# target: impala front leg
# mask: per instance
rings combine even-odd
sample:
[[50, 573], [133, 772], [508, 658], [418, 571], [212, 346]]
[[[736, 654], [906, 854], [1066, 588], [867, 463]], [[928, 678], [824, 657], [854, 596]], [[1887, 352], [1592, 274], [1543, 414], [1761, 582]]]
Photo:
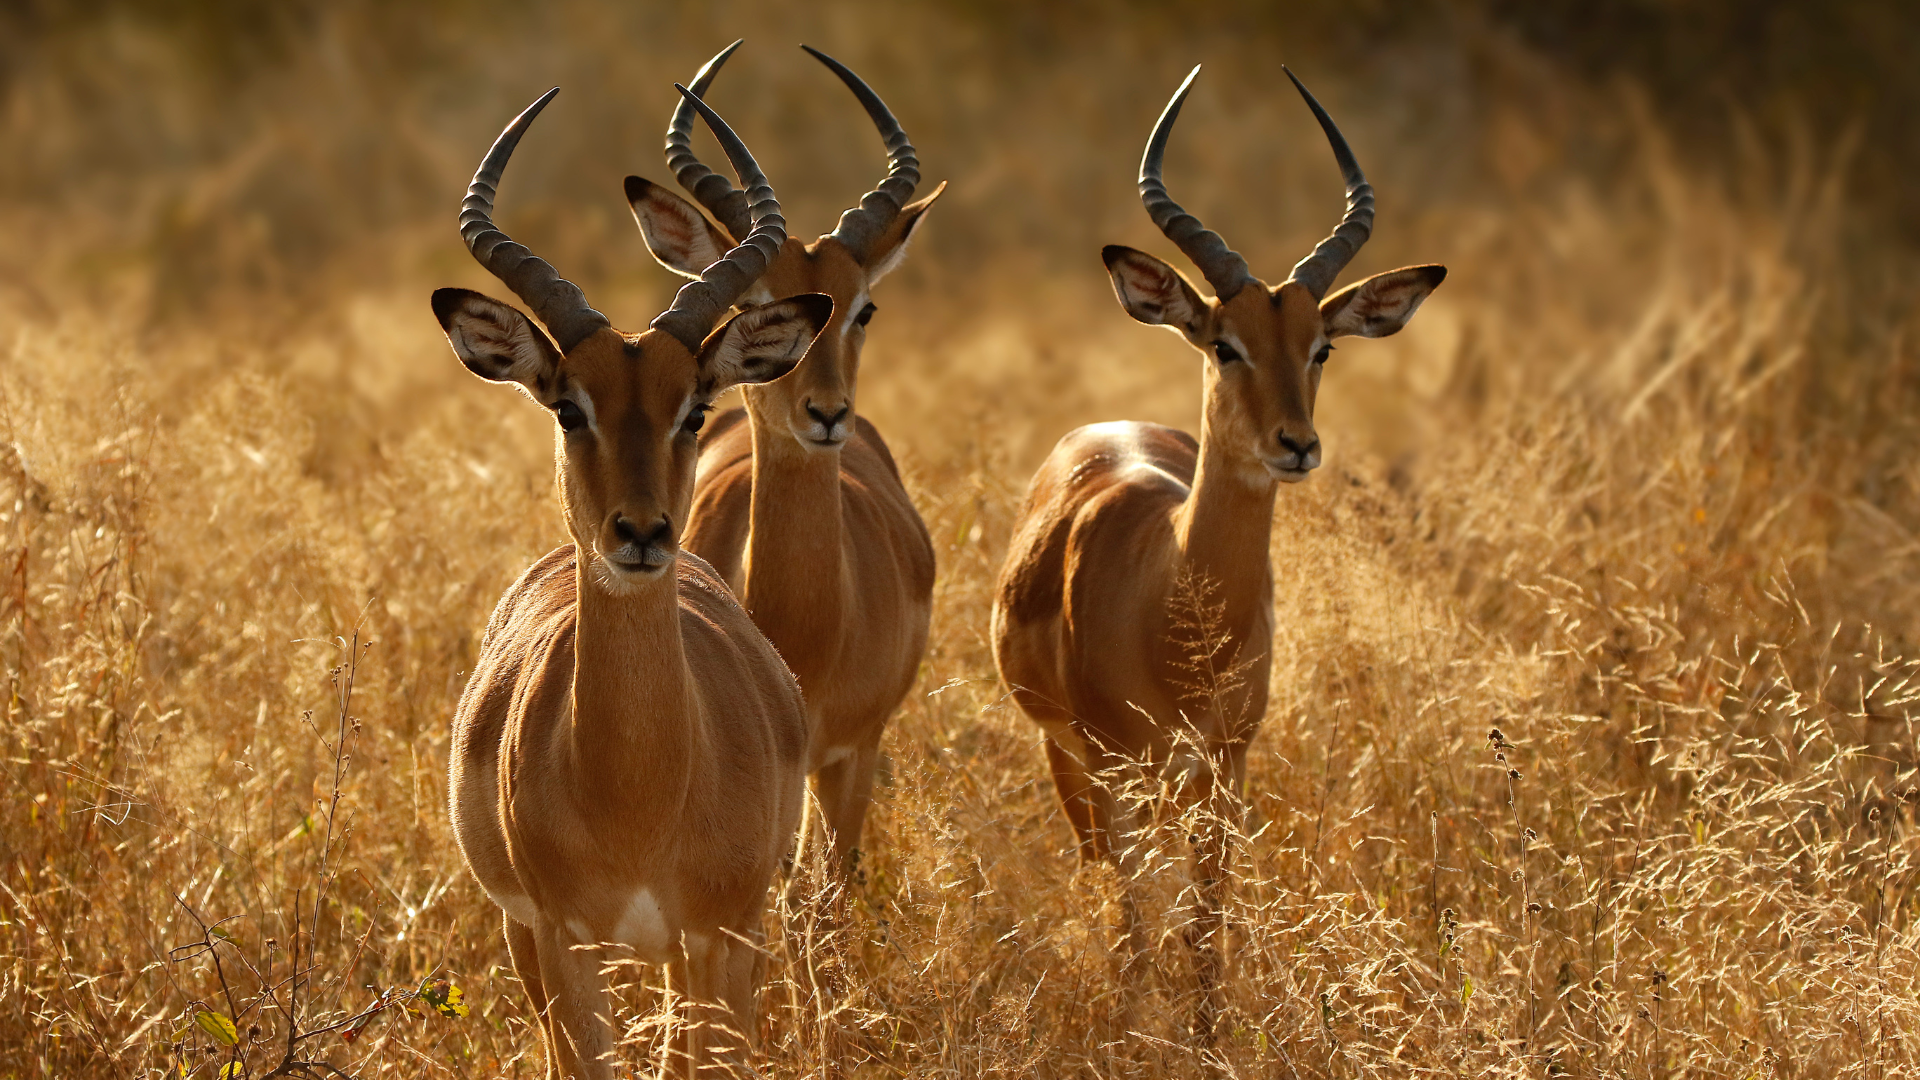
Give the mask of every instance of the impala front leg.
[[[810, 851], [824, 853], [823, 875], [808, 903], [812, 916], [805, 934], [802, 966], [817, 1018], [831, 1018], [852, 992], [850, 892], [858, 879], [859, 843], [870, 798], [881, 733], [880, 725], [872, 725], [872, 738], [819, 770], [809, 778], [810, 799], [802, 836]], [[824, 1053], [828, 1061], [838, 1061], [845, 1032], [837, 1020], [824, 1019], [822, 1034]]]
[[1120, 892], [1125, 957], [1123, 972], [1131, 972], [1144, 960], [1150, 948], [1137, 894], [1145, 863], [1141, 845], [1145, 838], [1137, 809], [1140, 792], [1126, 790], [1129, 784], [1139, 784], [1139, 771], [1133, 764], [1111, 755], [1096, 752], [1090, 742], [1082, 740], [1083, 753], [1095, 754], [1089, 802], [1093, 827], [1093, 845], [1096, 852], [1115, 866]]
[[503, 913], [504, 930], [510, 958], [528, 996], [547, 1051], [547, 1080], [562, 1080], [566, 1077], [579, 1075], [579, 1068], [570, 1043], [554, 1026], [551, 1014], [551, 1000], [547, 992], [540, 972], [538, 951], [532, 929]]
[[827, 841], [827, 855], [831, 872], [850, 882], [858, 869], [859, 845], [870, 800], [875, 766], [878, 758], [881, 727], [875, 724], [872, 738], [814, 774], [810, 786], [819, 805]]
[[685, 1009], [684, 1035], [677, 1050], [668, 1042], [671, 1073], [689, 1080], [718, 1071], [730, 1073], [735, 1070], [712, 1070], [710, 1060], [716, 1053], [730, 1063], [743, 1063], [746, 1040], [753, 1021], [752, 979], [755, 963], [754, 951], [728, 938], [722, 930], [716, 936], [688, 933], [683, 936], [681, 955], [668, 965], [669, 987]]
[[[1066, 815], [1079, 843], [1079, 852], [1082, 863], [1096, 862], [1102, 858], [1100, 846], [1096, 839], [1093, 802], [1095, 797], [1093, 780], [1087, 770], [1084, 759], [1085, 751], [1082, 741], [1062, 724], [1057, 737], [1051, 730], [1045, 738], [1045, 749], [1050, 768]], [[1076, 749], [1068, 751], [1062, 742], [1069, 742]]]
[[541, 982], [547, 995], [547, 1027], [555, 1053], [549, 1072], [571, 1080], [612, 1080], [614, 1043], [599, 949], [574, 947], [570, 936], [543, 916], [532, 930]]
[[1194, 879], [1188, 938], [1193, 957], [1196, 991], [1191, 1033], [1202, 1046], [1213, 1046], [1225, 970], [1222, 954], [1227, 945], [1224, 913], [1232, 842], [1246, 819], [1241, 785], [1245, 770], [1244, 742], [1209, 755], [1209, 764], [1195, 778], [1199, 798], [1192, 804], [1199, 817], [1192, 832]]
[[1228, 838], [1226, 822], [1210, 812], [1198, 827], [1194, 845], [1195, 883], [1187, 939], [1193, 955], [1196, 996], [1191, 1028], [1192, 1035], [1202, 1047], [1214, 1045], [1222, 975], [1221, 946]]

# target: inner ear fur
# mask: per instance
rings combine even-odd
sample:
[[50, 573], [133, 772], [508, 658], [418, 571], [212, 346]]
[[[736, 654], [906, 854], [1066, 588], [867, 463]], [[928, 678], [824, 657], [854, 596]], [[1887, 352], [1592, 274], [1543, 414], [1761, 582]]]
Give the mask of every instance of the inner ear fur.
[[1446, 278], [1445, 266], [1430, 264], [1388, 271], [1354, 284], [1328, 297], [1320, 306], [1328, 338], [1355, 336], [1374, 338], [1390, 336], [1403, 328], [1431, 292]]
[[714, 331], [703, 341], [698, 360], [702, 372], [701, 391], [709, 398], [734, 385], [765, 383], [781, 377], [796, 367], [833, 315], [833, 298], [823, 293], [806, 293], [745, 309]]
[[934, 190], [924, 197], [906, 205], [877, 240], [868, 261], [868, 285], [873, 285], [900, 265], [906, 254], [908, 243], [926, 212], [948, 186], [943, 180]]
[[667, 269], [696, 280], [704, 269], [720, 259], [734, 243], [696, 207], [672, 191], [638, 176], [628, 176], [625, 180], [626, 197], [650, 253]]
[[1211, 312], [1206, 301], [1183, 274], [1163, 260], [1133, 248], [1120, 245], [1108, 245], [1102, 249], [1102, 258], [1108, 270], [1115, 293], [1124, 310], [1137, 321], [1150, 325], [1169, 326], [1197, 345], [1204, 343]]
[[457, 358], [472, 373], [490, 381], [519, 383], [541, 400], [546, 401], [545, 387], [560, 362], [561, 352], [544, 331], [518, 309], [477, 292], [459, 288], [442, 288], [432, 293], [431, 306]]

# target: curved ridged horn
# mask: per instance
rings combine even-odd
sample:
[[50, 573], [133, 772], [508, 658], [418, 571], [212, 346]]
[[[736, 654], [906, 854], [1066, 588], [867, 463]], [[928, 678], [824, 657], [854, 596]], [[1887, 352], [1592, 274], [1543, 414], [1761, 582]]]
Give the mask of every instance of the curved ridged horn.
[[1197, 219], [1169, 197], [1162, 179], [1162, 163], [1170, 131], [1201, 68], [1196, 65], [1165, 108], [1152, 133], [1141, 163], [1138, 184], [1139, 193], [1152, 222], [1192, 260], [1222, 300], [1230, 299], [1253, 278], [1245, 261], [1238, 253], [1230, 249], [1218, 234], [1205, 228]]
[[555, 268], [512, 240], [492, 221], [493, 201], [507, 162], [529, 125], [560, 90], [556, 86], [523, 111], [506, 127], [481, 162], [466, 192], [459, 219], [461, 233], [475, 259], [517, 294], [549, 329], [563, 353], [569, 350], [609, 323], [607, 318], [587, 304], [582, 290], [559, 276]]
[[914, 147], [885, 103], [859, 76], [827, 54], [803, 44], [802, 48], [838, 76], [865, 108], [883, 140], [889, 155], [889, 173], [874, 190], [863, 196], [858, 206], [844, 212], [832, 235], [844, 245], [858, 262], [866, 262], [874, 243], [899, 214], [911, 198], [920, 178], [919, 165]]
[[1302, 83], [1283, 64], [1283, 69], [1305, 100], [1327, 135], [1345, 183], [1347, 208], [1342, 221], [1329, 236], [1292, 269], [1291, 278], [1308, 289], [1315, 299], [1323, 298], [1335, 279], [1370, 236], [1375, 210], [1373, 189], [1364, 176], [1349, 146], [1332, 119]]
[[684, 100], [704, 118], [732, 164], [745, 190], [751, 228], [742, 241], [704, 271], [700, 279], [682, 286], [669, 309], [652, 321], [651, 327], [670, 333], [697, 356], [703, 340], [722, 315], [759, 279], [786, 240], [785, 222], [772, 188], [745, 145], [719, 115], [690, 90], [675, 83]]
[[[708, 168], [697, 159], [691, 149], [691, 136], [695, 107], [684, 99], [678, 105], [672, 117], [666, 140], [666, 160], [678, 183], [714, 215], [737, 244], [746, 237], [751, 228], [748, 193], [735, 188], [727, 179]], [[692, 94], [703, 98], [721, 66], [743, 43], [744, 39], [738, 39], [717, 54], [698, 70], [691, 84]]]

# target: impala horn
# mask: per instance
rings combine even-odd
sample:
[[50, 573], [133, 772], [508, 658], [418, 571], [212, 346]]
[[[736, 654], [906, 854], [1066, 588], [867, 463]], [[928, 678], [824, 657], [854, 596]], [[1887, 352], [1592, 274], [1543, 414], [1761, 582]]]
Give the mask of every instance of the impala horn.
[[[914, 146], [882, 99], [855, 73], [830, 56], [809, 46], [800, 46], [838, 76], [867, 111], [882, 138], [889, 157], [889, 174], [853, 208], [845, 211], [832, 234], [859, 261], [864, 263], [874, 243], [910, 201], [921, 176]], [[679, 183], [718, 220], [736, 241], [744, 235], [748, 227], [747, 196], [704, 165], [692, 154], [690, 138], [695, 109], [684, 100], [673, 114], [667, 136], [667, 162]], [[701, 66], [691, 86], [693, 94], [703, 99], [719, 69], [743, 42], [737, 40]]]
[[844, 245], [857, 261], [865, 264], [873, 245], [898, 216], [912, 196], [920, 178], [919, 165], [914, 147], [883, 100], [855, 73], [827, 54], [803, 44], [802, 48], [838, 76], [867, 111], [885, 144], [889, 158], [889, 172], [875, 189], [862, 197], [858, 206], [844, 212], [832, 235]]
[[556, 86], [533, 103], [506, 127], [486, 155], [472, 179], [462, 205], [459, 221], [461, 234], [476, 260], [526, 302], [549, 330], [564, 354], [609, 323], [605, 316], [587, 305], [583, 292], [525, 246], [511, 240], [492, 220], [493, 200], [509, 158], [529, 125], [560, 90]]
[[1283, 64], [1283, 69], [1308, 104], [1327, 136], [1345, 183], [1347, 208], [1341, 223], [1304, 259], [1293, 268], [1290, 278], [1305, 287], [1316, 300], [1323, 298], [1335, 279], [1370, 236], [1375, 212], [1374, 191], [1364, 176], [1349, 146], [1332, 119], [1302, 83]]
[[[690, 100], [682, 100], [672, 116], [666, 139], [666, 160], [678, 183], [715, 217], [737, 243], [746, 237], [751, 227], [747, 193], [736, 188], [725, 178], [702, 164], [691, 150], [691, 135], [695, 110]], [[691, 84], [692, 93], [698, 98], [703, 98], [719, 69], [743, 43], [744, 39], [738, 39], [715, 55], [698, 70]]]
[[737, 246], [704, 270], [699, 280], [687, 283], [679, 290], [670, 308], [652, 321], [651, 326], [671, 334], [697, 356], [704, 338], [720, 318], [761, 276], [786, 240], [785, 222], [772, 188], [745, 145], [718, 114], [705, 104], [694, 92], [676, 82], [675, 87], [683, 96], [683, 108], [696, 109], [707, 123], [726, 154], [744, 188], [741, 201], [746, 204], [748, 230]]
[[1253, 279], [1245, 260], [1227, 246], [1224, 240], [1169, 197], [1162, 178], [1163, 159], [1170, 131], [1200, 70], [1197, 64], [1171, 99], [1154, 128], [1141, 163], [1138, 184], [1139, 193], [1151, 220], [1200, 270], [1221, 300], [1229, 300]]

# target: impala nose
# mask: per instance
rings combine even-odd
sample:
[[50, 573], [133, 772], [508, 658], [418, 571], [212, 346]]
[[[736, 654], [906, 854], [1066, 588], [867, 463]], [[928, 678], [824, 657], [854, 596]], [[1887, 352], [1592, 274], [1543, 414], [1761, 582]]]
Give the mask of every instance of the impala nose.
[[603, 556], [619, 568], [632, 572], [650, 572], [658, 569], [671, 559], [672, 525], [669, 517], [664, 514], [650, 524], [638, 523], [624, 514], [617, 512], [609, 518], [608, 527], [613, 543], [608, 544]]
[[840, 441], [844, 436], [839, 430], [839, 424], [849, 416], [852, 407], [848, 404], [842, 404], [837, 411], [830, 413], [815, 405], [810, 400], [804, 404], [805, 410], [815, 423], [815, 430], [809, 432], [809, 437], [817, 442], [831, 443]]
[[1295, 438], [1282, 429], [1276, 436], [1278, 443], [1286, 451], [1275, 464], [1283, 471], [1307, 472], [1315, 468], [1321, 463], [1320, 441], [1316, 435], [1312, 435], [1303, 440]]

